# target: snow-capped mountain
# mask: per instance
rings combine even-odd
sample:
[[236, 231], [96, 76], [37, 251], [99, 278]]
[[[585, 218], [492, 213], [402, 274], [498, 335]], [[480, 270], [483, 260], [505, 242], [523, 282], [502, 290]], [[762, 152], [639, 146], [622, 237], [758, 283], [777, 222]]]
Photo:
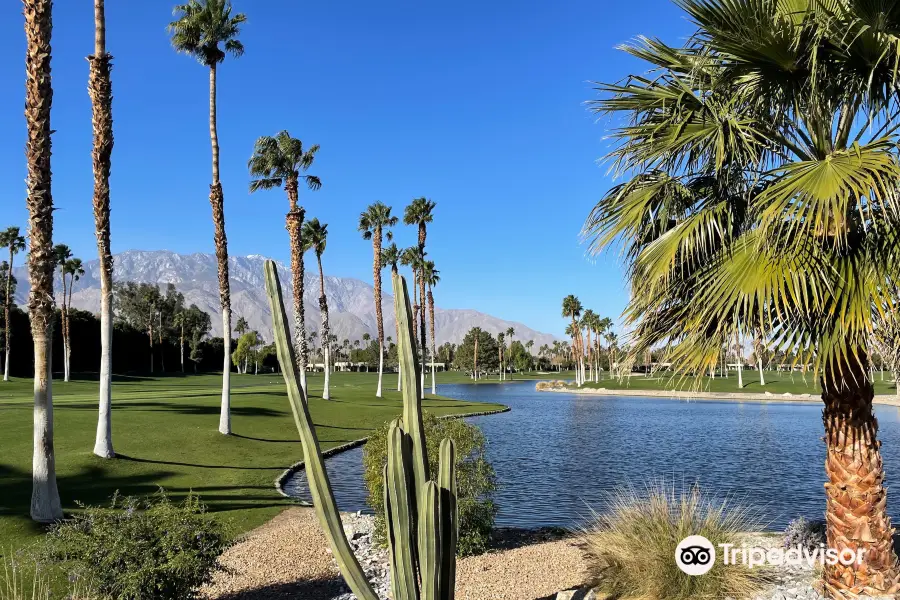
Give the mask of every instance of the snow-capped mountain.
[[[120, 282], [131, 281], [164, 284], [172, 283], [184, 294], [186, 305], [195, 304], [212, 316], [213, 336], [222, 336], [216, 260], [215, 255], [200, 253], [185, 255], [167, 251], [144, 251], [130, 250], [114, 256], [114, 280]], [[331, 331], [340, 339], [361, 340], [365, 332], [375, 337], [377, 327], [372, 286], [358, 279], [325, 276], [325, 284]], [[230, 257], [229, 263], [233, 317], [234, 323], [240, 315], [268, 341], [272, 340], [270, 311], [264, 285], [263, 265], [266, 258], [258, 254], [244, 257]], [[534, 340], [535, 349], [556, 339], [553, 335], [537, 332], [520, 323], [508, 321], [470, 309], [444, 309], [436, 306], [435, 325], [438, 346], [445, 342], [459, 343], [471, 327], [478, 326], [493, 334], [513, 327], [516, 332], [515, 339], [522, 341]], [[94, 312], [99, 312], [99, 261], [93, 260], [84, 264], [85, 274], [75, 285], [72, 304], [77, 308]], [[320, 286], [318, 274], [306, 270], [304, 300], [307, 329], [318, 331], [321, 323], [318, 301]], [[383, 310], [386, 336], [394, 335], [393, 296], [385, 292], [383, 299]], [[292, 290], [290, 272], [283, 264], [277, 263], [286, 299], [289, 323], [293, 321], [293, 309], [288, 300]], [[20, 266], [13, 270], [19, 282], [16, 298], [18, 304], [23, 305], [29, 288], [25, 267]], [[390, 290], [390, 279], [387, 270], [383, 282], [385, 291]], [[57, 277], [57, 290], [61, 295], [61, 285]]]

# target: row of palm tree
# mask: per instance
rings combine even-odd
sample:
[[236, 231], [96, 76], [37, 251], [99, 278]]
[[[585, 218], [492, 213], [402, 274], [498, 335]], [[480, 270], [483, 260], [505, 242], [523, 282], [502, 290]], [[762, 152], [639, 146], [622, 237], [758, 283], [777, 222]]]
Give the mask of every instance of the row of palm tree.
[[601, 337], [608, 343], [609, 369], [612, 373], [614, 363], [612, 350], [617, 339], [612, 330], [613, 322], [609, 317], [601, 317], [591, 309], [584, 309], [579, 299], [573, 295], [567, 295], [562, 302], [562, 316], [571, 320], [566, 329], [566, 334], [572, 341], [570, 347], [575, 365], [575, 373], [576, 385], [580, 386], [588, 381], [599, 382], [601, 370], [600, 360], [601, 352]]
[[20, 233], [20, 227], [11, 226], [0, 233], [0, 246], [9, 252], [9, 260], [7, 264], [7, 271], [6, 286], [4, 298], [4, 322], [5, 326], [4, 337], [4, 368], [3, 381], [9, 381], [9, 368], [11, 341], [11, 310], [13, 302], [12, 295], [12, 274], [15, 255], [25, 250], [25, 238]]

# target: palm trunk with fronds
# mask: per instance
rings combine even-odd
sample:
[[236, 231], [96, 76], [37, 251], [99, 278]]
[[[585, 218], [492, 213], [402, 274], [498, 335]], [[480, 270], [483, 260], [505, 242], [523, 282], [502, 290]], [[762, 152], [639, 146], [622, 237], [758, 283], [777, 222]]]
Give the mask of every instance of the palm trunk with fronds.
[[376, 397], [382, 397], [384, 345], [384, 328], [382, 308], [382, 280], [381, 276], [382, 228], [376, 225], [372, 236], [373, 248], [373, 266], [374, 298], [376, 315], [379, 352], [379, 362], [378, 379], [376, 393]]
[[68, 342], [67, 329], [67, 307], [66, 303], [67, 299], [67, 283], [64, 263], [59, 265], [62, 287], [62, 301], [60, 315], [60, 321], [63, 346], [63, 374], [65, 383], [69, 381], [68, 369], [65, 358], [68, 352], [67, 346]]
[[[321, 258], [321, 253], [316, 253], [320, 279], [320, 291], [319, 304], [322, 323], [322, 333], [327, 340], [330, 332], [328, 306], [324, 283], [324, 276]], [[323, 357], [325, 366], [324, 379], [324, 386], [322, 398], [326, 400], [330, 399], [330, 363], [327, 349]]]
[[432, 395], [436, 395], [436, 369], [435, 365], [436, 355], [435, 328], [434, 298], [430, 284], [427, 294], [429, 310], [430, 325], [431, 345], [431, 385]]
[[71, 375], [71, 361], [72, 347], [71, 324], [69, 310], [72, 305], [72, 300], [75, 278], [73, 274], [69, 282], [67, 310], [65, 316], [66, 343], [65, 348], [66, 353], [65, 359], [67, 382]]
[[218, 268], [219, 289], [222, 314], [224, 353], [223, 376], [219, 429], [220, 433], [227, 435], [231, 434], [230, 403], [231, 339], [231, 311], [228, 255], [224, 211], [224, 197], [219, 175], [219, 146], [217, 134], [216, 100], [217, 96], [216, 82], [217, 68], [213, 63], [210, 67], [210, 92], [209, 123], [212, 152], [213, 181], [210, 187], [210, 198], [215, 232], [214, 239]]
[[53, 205], [51, 187], [51, 129], [50, 114], [52, 101], [51, 68], [52, 0], [24, 0], [23, 5], [26, 39], [26, 107], [27, 139], [26, 148], [27, 170], [27, 204], [29, 215], [30, 256], [28, 264], [31, 287], [28, 304], [34, 348], [34, 410], [31, 518], [39, 522], [51, 522], [61, 519], [63, 515], [56, 481], [53, 424], [51, 342], [54, 307], [53, 285], [54, 269], [53, 242]]
[[286, 228], [289, 233], [291, 258], [292, 286], [293, 295], [296, 354], [297, 365], [300, 375], [300, 383], [305, 395], [307, 392], [307, 379], [306, 370], [308, 362], [308, 348], [305, 330], [305, 311], [303, 302], [305, 269], [303, 257], [303, 247], [301, 233], [305, 212], [298, 204], [298, 182], [290, 179], [285, 185], [290, 204], [290, 210], [286, 216]]
[[12, 298], [11, 299], [12, 291], [11, 287], [14, 256], [15, 252], [12, 244], [9, 249], [9, 270], [7, 274], [4, 308], [5, 329], [4, 344], [5, 348], [4, 373], [4, 381], [9, 381], [11, 348], [11, 331], [10, 322]]
[[826, 515], [828, 547], [839, 552], [845, 549], [866, 550], [862, 564], [825, 566], [825, 589], [834, 598], [854, 598], [860, 594], [875, 596], [900, 593], [900, 566], [893, 550], [893, 529], [886, 508], [886, 490], [884, 486], [884, 471], [877, 434], [878, 424], [872, 408], [874, 390], [872, 382], [867, 378], [866, 356], [831, 368], [827, 367], [822, 382], [824, 407], [823, 418], [826, 435]]

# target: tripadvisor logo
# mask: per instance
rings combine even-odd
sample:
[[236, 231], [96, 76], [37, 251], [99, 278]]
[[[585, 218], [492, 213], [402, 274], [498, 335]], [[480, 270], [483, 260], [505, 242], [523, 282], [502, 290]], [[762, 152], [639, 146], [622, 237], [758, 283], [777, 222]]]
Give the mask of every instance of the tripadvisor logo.
[[686, 538], [679, 543], [675, 552], [675, 561], [680, 570], [689, 575], [694, 576], [704, 575], [712, 569], [715, 563], [716, 557], [715, 547], [706, 537], [695, 535]]
[[[866, 549], [845, 548], [839, 551], [835, 549], [822, 547], [811, 550], [802, 546], [788, 549], [739, 546], [729, 543], [722, 543], [718, 545], [722, 552], [723, 564], [727, 566], [740, 564], [751, 569], [758, 567], [783, 565], [798, 566], [806, 565], [810, 567], [841, 564], [846, 566], [862, 564], [866, 553]], [[708, 573], [715, 564], [717, 555], [715, 546], [704, 536], [694, 535], [686, 538], [679, 543], [675, 551], [675, 562], [680, 570], [691, 576], [699, 576]]]

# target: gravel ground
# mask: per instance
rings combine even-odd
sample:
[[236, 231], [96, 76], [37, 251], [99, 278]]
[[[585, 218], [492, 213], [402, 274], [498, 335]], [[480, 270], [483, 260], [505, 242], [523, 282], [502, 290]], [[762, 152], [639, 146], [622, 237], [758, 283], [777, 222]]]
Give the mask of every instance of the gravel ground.
[[[328, 600], [352, 598], [339, 574], [313, 510], [309, 508], [293, 508], [285, 511], [268, 523], [250, 532], [222, 556], [221, 562], [225, 568], [204, 591], [205, 598], [221, 600], [258, 600], [281, 599]], [[485, 555], [463, 559], [458, 562], [456, 597], [460, 600], [533, 600], [555, 595], [557, 591], [582, 584], [584, 573], [581, 550], [571, 541], [551, 532], [521, 532], [500, 529], [497, 542], [498, 549]], [[344, 514], [344, 525], [362, 565], [380, 593], [387, 591], [386, 554], [371, 544], [371, 517]]]

